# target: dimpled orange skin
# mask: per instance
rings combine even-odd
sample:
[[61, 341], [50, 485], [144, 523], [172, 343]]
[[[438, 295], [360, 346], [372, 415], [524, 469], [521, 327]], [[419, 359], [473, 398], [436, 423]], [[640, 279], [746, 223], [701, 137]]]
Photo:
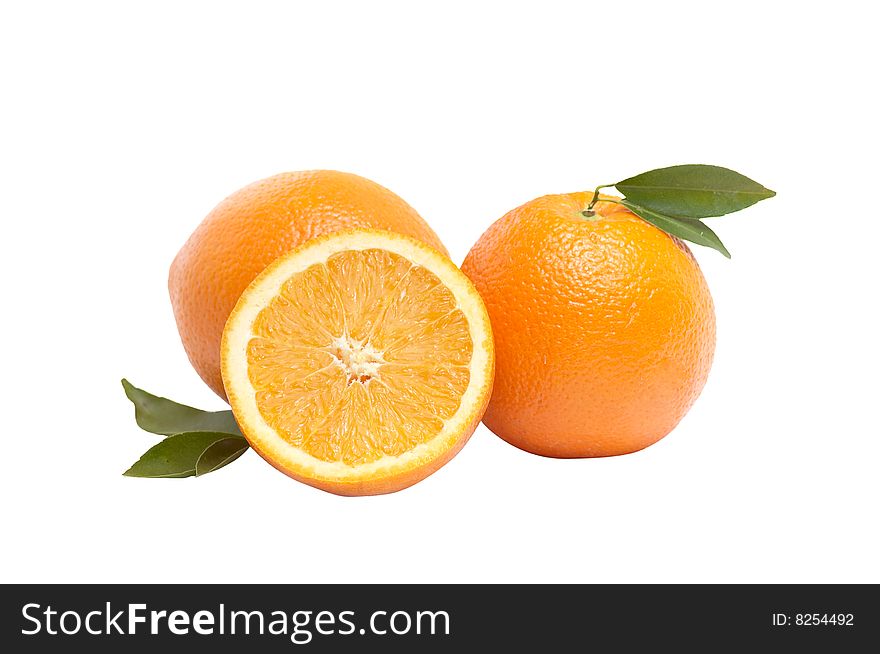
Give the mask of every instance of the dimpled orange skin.
[[220, 343], [226, 321], [242, 292], [272, 261], [310, 239], [344, 229], [360, 227], [383, 229], [414, 237], [447, 255], [445, 248], [435, 233], [411, 206], [391, 191], [368, 179], [349, 173], [327, 170], [281, 173], [253, 183], [230, 195], [211, 211], [180, 250], [170, 268], [168, 286], [175, 318], [184, 348], [196, 372], [221, 398], [226, 398], [221, 376]]
[[709, 372], [715, 347], [715, 317], [712, 299], [701, 271], [688, 247], [615, 203], [601, 202], [595, 206], [599, 219], [589, 221], [581, 215], [593, 195], [589, 193], [543, 196], [508, 213], [485, 232], [465, 259], [462, 269], [473, 281], [486, 303], [495, 338], [496, 372], [494, 389], [484, 421], [491, 431], [517, 447], [540, 455], [565, 458], [609, 456], [635, 452], [660, 440], [677, 425], [701, 392]]

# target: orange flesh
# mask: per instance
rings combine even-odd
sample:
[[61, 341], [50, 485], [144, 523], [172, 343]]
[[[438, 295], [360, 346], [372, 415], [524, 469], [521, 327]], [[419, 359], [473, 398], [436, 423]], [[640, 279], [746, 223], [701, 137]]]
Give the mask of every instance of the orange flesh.
[[381, 249], [343, 251], [292, 276], [255, 320], [247, 351], [249, 379], [256, 392], [256, 402], [263, 419], [290, 444], [323, 461], [360, 465], [387, 456], [398, 456], [439, 434], [444, 422], [455, 414], [469, 382], [469, 367], [473, 350], [468, 324], [453, 295], [434, 274], [400, 256]]

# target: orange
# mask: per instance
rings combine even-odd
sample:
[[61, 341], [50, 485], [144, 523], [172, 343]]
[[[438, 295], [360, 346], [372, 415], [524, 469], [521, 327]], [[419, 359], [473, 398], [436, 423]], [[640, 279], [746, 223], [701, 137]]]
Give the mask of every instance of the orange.
[[687, 412], [705, 384], [714, 353], [715, 319], [712, 300], [701, 270], [686, 244], [645, 222], [621, 206], [607, 201], [598, 203], [594, 220], [581, 215], [593, 195], [586, 192], [541, 197], [508, 213], [489, 228], [470, 251], [462, 267], [483, 296], [493, 325], [497, 358], [495, 388], [483, 422], [501, 438], [529, 452], [555, 457], [594, 457], [630, 453], [651, 445], [669, 433]]
[[438, 469], [460, 450], [480, 422], [491, 393], [494, 354], [490, 322], [481, 298], [468, 278], [444, 255], [414, 239], [380, 230], [354, 230], [314, 239], [270, 264], [241, 295], [224, 330], [221, 349], [223, 381], [235, 418], [252, 447], [272, 465], [299, 481], [341, 495], [368, 495], [395, 491], [416, 483]]
[[265, 267], [278, 257], [314, 237], [353, 227], [369, 227], [389, 230], [414, 237], [445, 253], [445, 248], [426, 222], [402, 199], [384, 187], [357, 175], [336, 171], [319, 170], [280, 174], [254, 183], [229, 196], [209, 213], [181, 249], [171, 265], [168, 285], [177, 326], [188, 357], [201, 378], [221, 397], [225, 397], [220, 371], [220, 341], [226, 319], [242, 292]]

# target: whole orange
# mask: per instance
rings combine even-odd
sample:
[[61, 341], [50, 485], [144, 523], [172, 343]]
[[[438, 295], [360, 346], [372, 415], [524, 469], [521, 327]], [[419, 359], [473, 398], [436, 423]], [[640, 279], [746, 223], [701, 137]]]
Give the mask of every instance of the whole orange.
[[467, 256], [462, 267], [484, 297], [495, 336], [496, 372], [494, 391], [483, 422], [495, 433], [515, 446], [534, 453], [554, 457], [592, 457], [625, 454], [645, 448], [668, 434], [688, 411], [705, 384], [714, 353], [715, 318], [712, 300], [702, 272], [687, 246], [603, 196], [590, 220], [582, 214], [593, 195], [587, 192], [540, 197], [506, 214], [485, 232]]
[[171, 265], [168, 284], [173, 310], [184, 348], [196, 372], [220, 397], [226, 397], [221, 376], [220, 346], [223, 327], [244, 289], [274, 260], [312, 238], [350, 228], [361, 227], [382, 229], [413, 237], [446, 254], [446, 250], [435, 233], [410, 205], [391, 191], [368, 179], [349, 173], [325, 170], [281, 174], [258, 181], [235, 192], [213, 209], [184, 244]]

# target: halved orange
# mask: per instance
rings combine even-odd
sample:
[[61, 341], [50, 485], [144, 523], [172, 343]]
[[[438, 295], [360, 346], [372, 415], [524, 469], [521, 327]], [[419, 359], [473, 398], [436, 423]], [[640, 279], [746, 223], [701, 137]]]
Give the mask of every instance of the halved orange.
[[330, 492], [345, 495], [365, 495], [392, 492], [414, 484], [440, 468], [458, 452], [479, 424], [491, 394], [494, 369], [494, 348], [488, 314], [474, 286], [446, 256], [414, 239], [384, 231], [363, 229], [342, 232], [315, 239], [274, 261], [244, 292], [230, 316], [223, 334], [221, 355], [224, 386], [237, 421], [252, 447], [272, 465], [295, 479]]

